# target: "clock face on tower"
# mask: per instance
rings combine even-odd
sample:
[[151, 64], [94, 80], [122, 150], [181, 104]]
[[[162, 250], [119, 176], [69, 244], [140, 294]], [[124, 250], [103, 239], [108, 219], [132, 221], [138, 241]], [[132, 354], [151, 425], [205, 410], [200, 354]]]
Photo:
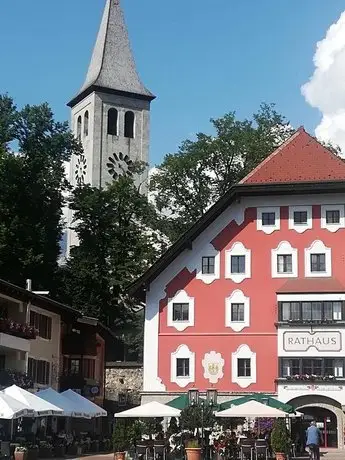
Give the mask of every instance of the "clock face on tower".
[[111, 176], [115, 180], [122, 175], [132, 176], [133, 174], [134, 166], [133, 162], [128, 155], [124, 155], [120, 151], [119, 154], [114, 153], [111, 157], [108, 158], [108, 164], [107, 162], [108, 171]]
[[82, 185], [85, 183], [85, 179], [87, 168], [87, 164], [86, 159], [84, 155], [80, 155], [78, 158], [76, 167], [75, 172], [75, 178], [77, 185]]

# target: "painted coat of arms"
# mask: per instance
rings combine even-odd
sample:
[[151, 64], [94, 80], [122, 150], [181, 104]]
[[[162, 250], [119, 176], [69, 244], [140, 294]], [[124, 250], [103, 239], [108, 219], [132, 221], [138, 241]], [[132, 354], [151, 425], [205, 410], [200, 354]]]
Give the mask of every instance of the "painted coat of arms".
[[216, 353], [214, 350], [210, 352], [205, 354], [202, 363], [204, 370], [204, 378], [209, 380], [210, 383], [217, 383], [219, 379], [223, 378], [223, 372], [224, 360], [220, 353]]

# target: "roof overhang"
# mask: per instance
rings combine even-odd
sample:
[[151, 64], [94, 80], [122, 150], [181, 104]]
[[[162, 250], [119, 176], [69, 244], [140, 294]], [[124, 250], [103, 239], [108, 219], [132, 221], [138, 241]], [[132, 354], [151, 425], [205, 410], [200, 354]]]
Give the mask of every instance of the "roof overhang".
[[128, 287], [128, 292], [132, 295], [142, 300], [145, 300], [145, 293], [148, 287], [157, 276], [164, 271], [179, 254], [186, 249], [191, 249], [193, 241], [223, 212], [236, 200], [246, 196], [299, 195], [345, 193], [345, 181], [318, 182], [273, 183], [267, 184], [238, 184], [232, 187], [179, 239], [137, 280]]

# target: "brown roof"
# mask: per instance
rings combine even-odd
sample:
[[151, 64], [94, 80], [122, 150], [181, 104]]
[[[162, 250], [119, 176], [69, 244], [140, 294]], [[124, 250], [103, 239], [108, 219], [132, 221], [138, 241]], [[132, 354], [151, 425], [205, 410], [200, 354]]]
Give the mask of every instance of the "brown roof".
[[284, 285], [277, 289], [277, 294], [290, 293], [345, 293], [345, 286], [340, 283], [336, 278], [326, 277], [328, 278], [307, 278], [291, 279], [287, 281]]
[[345, 162], [339, 157], [319, 143], [316, 139], [311, 136], [301, 127], [285, 142], [262, 162], [239, 183], [242, 184], [289, 183], [299, 182], [332, 181], [345, 179]]

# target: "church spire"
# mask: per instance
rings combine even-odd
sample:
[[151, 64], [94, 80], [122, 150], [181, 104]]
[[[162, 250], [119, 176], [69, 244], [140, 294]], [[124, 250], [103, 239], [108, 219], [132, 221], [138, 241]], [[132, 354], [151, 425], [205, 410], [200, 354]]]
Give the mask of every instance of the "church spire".
[[133, 55], [131, 49], [128, 34], [119, 0], [106, 0], [106, 5], [89, 67], [85, 81], [79, 93], [67, 104], [72, 107], [94, 90], [127, 95], [130, 95], [151, 101], [156, 97], [144, 87], [137, 72]]

